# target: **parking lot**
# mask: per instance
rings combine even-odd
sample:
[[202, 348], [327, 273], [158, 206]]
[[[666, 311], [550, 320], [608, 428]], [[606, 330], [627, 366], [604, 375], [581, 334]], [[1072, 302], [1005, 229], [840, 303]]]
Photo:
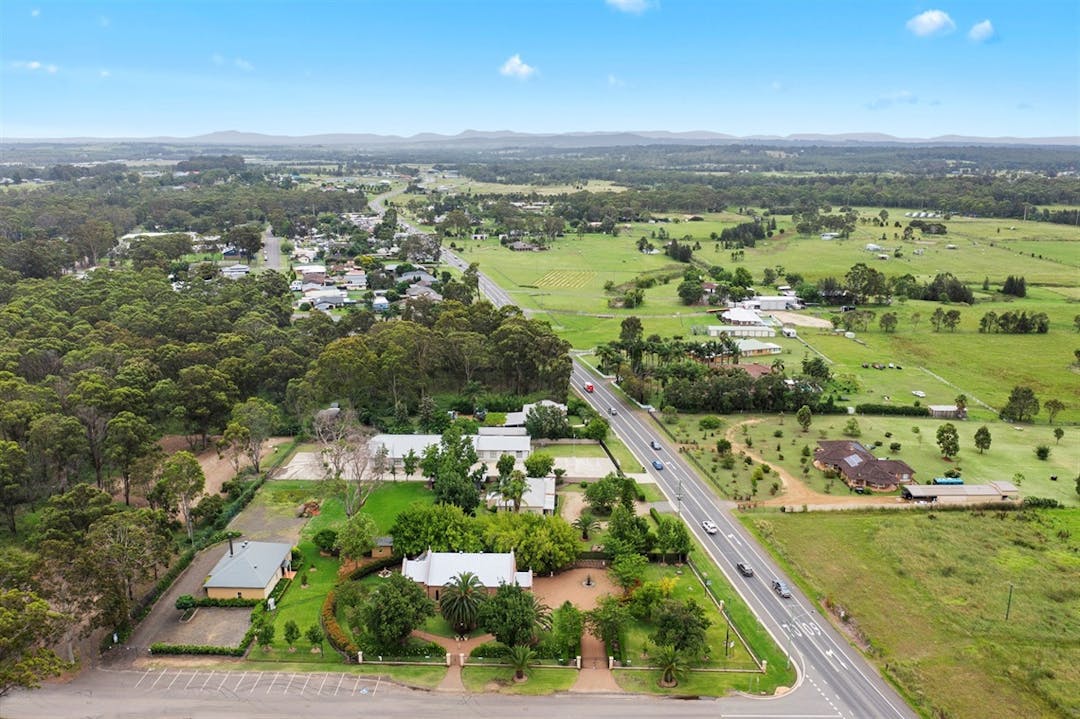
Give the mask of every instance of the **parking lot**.
[[334, 672], [308, 673], [304, 672], [246, 671], [233, 671], [198, 669], [166, 668], [130, 673], [133, 683], [132, 690], [139, 693], [175, 693], [180, 692], [228, 696], [258, 696], [355, 697], [372, 696], [391, 685], [381, 684], [381, 678]]

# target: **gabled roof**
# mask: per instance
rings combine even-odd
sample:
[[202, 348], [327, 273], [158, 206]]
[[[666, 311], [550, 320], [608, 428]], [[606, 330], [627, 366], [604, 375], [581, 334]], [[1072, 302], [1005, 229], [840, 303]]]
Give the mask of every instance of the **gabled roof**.
[[[540, 478], [526, 477], [527, 486], [520, 505], [520, 509], [538, 509], [554, 513], [556, 492], [555, 487], [556, 480], [554, 476]], [[504, 499], [498, 491], [489, 493], [488, 500], [498, 508], [504, 510], [513, 508], [513, 502]]]
[[204, 583], [204, 587], [237, 588], [264, 588], [290, 558], [291, 546], [286, 543], [275, 543], [246, 541], [232, 545], [232, 551], [227, 547], [224, 555], [211, 572], [209, 577]]
[[461, 572], [470, 572], [477, 576], [484, 588], [496, 588], [503, 584], [518, 584], [525, 588], [532, 588], [532, 571], [517, 572], [514, 553], [448, 553], [428, 551], [414, 560], [403, 559], [402, 574], [407, 577], [428, 587], [443, 587]]
[[888, 487], [910, 480], [914, 474], [914, 470], [903, 461], [890, 459], [879, 460], [865, 447], [860, 443], [852, 440], [823, 440], [818, 442], [818, 447], [815, 451], [815, 459], [824, 465], [837, 468], [849, 482], [862, 483], [877, 487]]

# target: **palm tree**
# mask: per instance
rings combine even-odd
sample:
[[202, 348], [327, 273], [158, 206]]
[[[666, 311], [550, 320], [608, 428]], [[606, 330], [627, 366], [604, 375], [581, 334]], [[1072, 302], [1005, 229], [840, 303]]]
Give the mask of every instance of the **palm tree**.
[[481, 605], [486, 598], [486, 594], [482, 583], [476, 575], [470, 572], [462, 572], [455, 576], [443, 588], [440, 600], [440, 611], [443, 617], [453, 626], [455, 631], [461, 634], [469, 633], [476, 625], [478, 613]]
[[525, 672], [535, 663], [536, 657], [536, 652], [526, 645], [518, 645], [510, 648], [506, 656], [514, 671], [514, 679], [519, 682], [525, 680]]
[[572, 524], [574, 528], [580, 531], [582, 540], [588, 540], [590, 532], [595, 531], [599, 528], [599, 523], [590, 511], [584, 510]]
[[652, 659], [661, 672], [661, 677], [658, 684], [664, 688], [670, 688], [678, 685], [678, 679], [686, 673], [688, 666], [682, 653], [671, 645], [663, 645], [656, 648], [652, 655]]
[[515, 513], [519, 512], [521, 503], [524, 495], [528, 488], [526, 477], [520, 470], [513, 470], [505, 480], [500, 482], [499, 488], [500, 494], [504, 501], [512, 504]]

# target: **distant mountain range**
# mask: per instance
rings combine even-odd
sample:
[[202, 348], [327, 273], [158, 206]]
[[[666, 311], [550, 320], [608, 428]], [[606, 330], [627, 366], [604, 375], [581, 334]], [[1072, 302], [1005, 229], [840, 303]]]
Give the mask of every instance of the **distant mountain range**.
[[403, 147], [489, 148], [512, 147], [549, 147], [558, 148], [607, 147], [662, 144], [669, 145], [744, 144], [865, 145], [1044, 145], [1080, 146], [1080, 136], [1044, 137], [981, 137], [950, 135], [927, 138], [902, 138], [878, 133], [812, 134], [736, 136], [706, 131], [674, 132], [656, 131], [542, 133], [524, 133], [509, 131], [483, 131], [467, 130], [455, 135], [423, 133], [407, 137], [364, 133], [341, 133], [294, 136], [265, 134], [230, 130], [189, 137], [142, 137], [110, 138], [98, 137], [48, 138], [3, 138], [0, 143], [22, 144], [29, 143], [65, 144], [76, 143], [138, 143], [245, 146], [337, 146], [382, 148]]

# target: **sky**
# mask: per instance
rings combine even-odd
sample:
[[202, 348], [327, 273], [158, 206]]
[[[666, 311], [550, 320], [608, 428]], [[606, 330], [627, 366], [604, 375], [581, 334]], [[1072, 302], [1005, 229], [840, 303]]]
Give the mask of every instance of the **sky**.
[[784, 0], [133, 0], [76, 2], [5, 0], [0, 1], [0, 137], [184, 137], [227, 129], [270, 134], [371, 133], [407, 136], [423, 132], [454, 134], [468, 129], [530, 132], [704, 130], [741, 136], [868, 132], [918, 139], [946, 135], [1040, 137], [1080, 135], [1080, 2], [1062, 0]]

